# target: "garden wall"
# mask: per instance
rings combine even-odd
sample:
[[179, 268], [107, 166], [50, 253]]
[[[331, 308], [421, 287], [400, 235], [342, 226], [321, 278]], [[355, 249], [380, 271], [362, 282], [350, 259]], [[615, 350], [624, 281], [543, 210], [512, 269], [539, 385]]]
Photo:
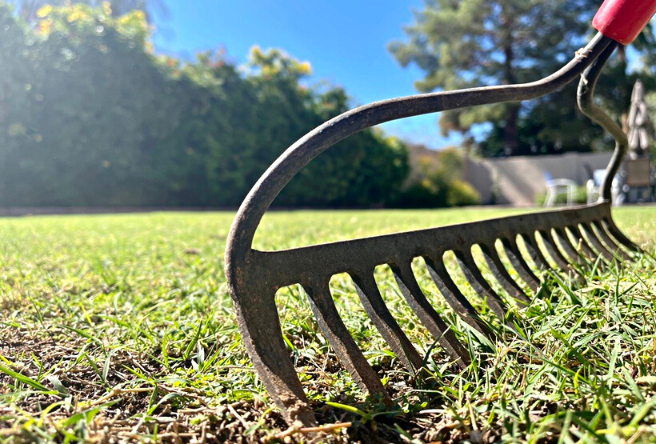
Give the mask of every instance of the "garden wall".
[[589, 178], [588, 170], [605, 169], [610, 160], [612, 152], [603, 152], [599, 153], [568, 153], [561, 155], [520, 157], [485, 159], [468, 159], [463, 177], [468, 182], [479, 192], [483, 203], [490, 203], [519, 206], [531, 206], [535, 204], [535, 196], [546, 191], [546, 181], [548, 176], [554, 179], [563, 178], [573, 180], [579, 185], [584, 185]]

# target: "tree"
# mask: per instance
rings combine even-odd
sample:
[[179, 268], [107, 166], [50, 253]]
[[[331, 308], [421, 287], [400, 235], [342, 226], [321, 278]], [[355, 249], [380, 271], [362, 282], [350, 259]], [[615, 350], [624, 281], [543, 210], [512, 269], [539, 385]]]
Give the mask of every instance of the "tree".
[[[134, 11], [120, 17], [113, 17], [107, 5], [97, 8], [79, 3], [59, 7], [45, 6], [37, 12], [38, 21], [29, 26], [8, 7], [0, 2], [0, 206], [184, 206], [237, 206], [267, 167], [292, 143], [316, 126], [348, 109], [349, 99], [343, 89], [326, 85], [308, 86], [310, 63], [297, 61], [279, 50], [252, 50], [250, 66], [243, 70], [220, 54], [201, 54], [195, 62], [182, 62], [172, 57], [154, 55], [150, 41], [150, 28], [142, 11]], [[277, 206], [379, 206], [391, 201], [400, 190], [408, 172], [406, 146], [374, 130], [363, 130], [327, 151], [300, 172], [276, 201]]]
[[61, 6], [70, 3], [81, 3], [96, 7], [102, 6], [104, 2], [110, 6], [113, 16], [117, 17], [122, 16], [132, 11], [138, 10], [144, 12], [148, 21], [152, 21], [153, 17], [158, 15], [165, 18], [168, 14], [168, 9], [164, 0], [67, 0], [15, 0], [14, 2], [21, 17], [30, 22], [37, 20], [37, 16], [38, 10], [47, 5], [56, 6]]
[[162, 204], [168, 202], [171, 195], [171, 178], [165, 173], [171, 169], [164, 163], [172, 154], [160, 150], [158, 145], [175, 133], [189, 100], [170, 74], [171, 70], [150, 53], [148, 45], [149, 28], [140, 10], [119, 18], [112, 18], [106, 8], [94, 8], [81, 4], [69, 6], [41, 8], [39, 25], [29, 30], [12, 17], [7, 8], [0, 6], [0, 11], [4, 24], [1, 28], [0, 64], [7, 72], [5, 79], [11, 93], [0, 97], [0, 205], [115, 205]]
[[[405, 28], [409, 40], [405, 42], [393, 42], [389, 48], [403, 67], [413, 62], [426, 73], [425, 78], [415, 84], [419, 91], [449, 90], [477, 86], [518, 83], [536, 80], [553, 72], [572, 57], [575, 51], [585, 44], [591, 29], [590, 22], [599, 5], [597, 0], [426, 0], [424, 9], [415, 13], [415, 24]], [[468, 135], [474, 123], [492, 123], [492, 129], [481, 146], [485, 155], [501, 154], [512, 155], [564, 150], [590, 150], [594, 140], [602, 138], [602, 132], [576, 113], [574, 86], [570, 86], [556, 95], [524, 104], [512, 103], [444, 112], [439, 121], [444, 134], [454, 130]], [[626, 78], [626, 65], [616, 60], [611, 64], [615, 72], [614, 85], [608, 82], [600, 90], [623, 96], [626, 82], [618, 81], [617, 73]], [[642, 49], [654, 47], [646, 39]]]

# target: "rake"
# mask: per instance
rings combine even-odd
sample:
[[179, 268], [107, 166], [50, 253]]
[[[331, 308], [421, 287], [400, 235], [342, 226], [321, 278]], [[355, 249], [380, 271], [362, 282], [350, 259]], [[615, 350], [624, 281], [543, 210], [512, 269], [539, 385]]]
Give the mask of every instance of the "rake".
[[[600, 32], [572, 60], [556, 73], [533, 83], [478, 88], [405, 97], [378, 102], [351, 110], [325, 123], [303, 137], [282, 154], [257, 182], [243, 202], [232, 225], [226, 251], [226, 274], [246, 349], [261, 380], [289, 423], [315, 424], [315, 417], [302, 388], [283, 338], [275, 300], [277, 289], [296, 284], [302, 285], [320, 328], [339, 360], [362, 389], [370, 394], [390, 400], [383, 384], [358, 347], [337, 312], [329, 285], [332, 276], [346, 272], [351, 276], [362, 304], [378, 330], [402, 364], [414, 374], [422, 367], [423, 358], [402, 330], [385, 304], [374, 278], [374, 268], [388, 264], [403, 296], [416, 315], [454, 361], [463, 368], [471, 363], [470, 354], [431, 305], [419, 285], [411, 266], [414, 258], [424, 258], [429, 274], [446, 301], [464, 322], [483, 335], [492, 336], [492, 332], [452, 279], [443, 262], [443, 253], [453, 251], [468, 282], [498, 317], [505, 319], [507, 306], [482, 273], [472, 254], [472, 247], [478, 245], [491, 272], [505, 292], [520, 304], [530, 304], [530, 298], [505, 267], [495, 246], [498, 239], [516, 273], [535, 293], [542, 284], [518, 246], [518, 238], [522, 239], [529, 257], [537, 268], [551, 269], [548, 255], [559, 269], [582, 282], [583, 278], [578, 270], [594, 261], [628, 260], [641, 250], [618, 229], [611, 216], [611, 185], [628, 147], [627, 137], [615, 122], [593, 103], [595, 85], [606, 62], [619, 45], [632, 42], [656, 12], [656, 0], [605, 0], [592, 25]], [[295, 175], [315, 157], [339, 141], [361, 130], [395, 119], [473, 106], [538, 98], [560, 89], [581, 75], [578, 91], [578, 104], [581, 111], [611, 134], [617, 142], [602, 185], [598, 202], [590, 205], [347, 241], [280, 251], [258, 251], [251, 248], [254, 234], [263, 216], [275, 198]]]

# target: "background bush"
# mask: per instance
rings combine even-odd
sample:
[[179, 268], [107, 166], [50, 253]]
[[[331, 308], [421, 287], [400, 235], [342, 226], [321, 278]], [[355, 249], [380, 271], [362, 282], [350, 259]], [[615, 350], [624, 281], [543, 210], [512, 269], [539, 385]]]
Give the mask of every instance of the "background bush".
[[[242, 72], [220, 54], [202, 54], [193, 64], [154, 55], [149, 40], [149, 27], [142, 12], [136, 11], [121, 17], [113, 17], [107, 6], [95, 8], [80, 4], [41, 8], [34, 30], [16, 18], [9, 6], [1, 4], [0, 13], [0, 206], [186, 205], [237, 206], [260, 175], [294, 141], [324, 121], [348, 109], [348, 98], [342, 89], [334, 87], [309, 87], [302, 82], [310, 73], [310, 65], [292, 59], [279, 50], [252, 50], [248, 72]], [[277, 205], [330, 206], [380, 206], [397, 195], [408, 173], [406, 146], [373, 130], [365, 130], [332, 148], [301, 172], [278, 199]]]
[[[432, 152], [428, 155], [422, 154], [420, 149], [414, 156], [416, 165], [414, 165], [415, 170], [413, 176], [393, 204], [398, 207], [405, 208], [419, 208], [463, 206], [470, 205], [478, 205], [482, 202], [479, 194], [469, 183], [462, 181], [462, 174], [464, 166], [464, 158], [461, 150], [454, 148], [449, 148], [436, 153]], [[415, 151], [418, 147], [410, 147]]]

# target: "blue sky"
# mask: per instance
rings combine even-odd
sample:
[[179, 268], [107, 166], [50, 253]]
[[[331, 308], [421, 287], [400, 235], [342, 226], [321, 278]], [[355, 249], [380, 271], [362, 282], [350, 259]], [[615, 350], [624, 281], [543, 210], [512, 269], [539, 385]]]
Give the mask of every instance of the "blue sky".
[[[344, 87], [354, 100], [355, 105], [393, 97], [416, 94], [413, 83], [423, 75], [416, 67], [401, 68], [386, 48], [390, 41], [403, 38], [403, 25], [412, 23], [412, 9], [422, 8], [423, 0], [331, 0], [165, 0], [169, 10], [169, 18], [156, 18], [155, 44], [159, 51], [193, 58], [197, 52], [225, 47], [229, 57], [239, 63], [243, 63], [251, 46], [258, 45], [263, 49], [275, 47], [283, 49], [294, 57], [311, 63], [315, 80], [324, 79]], [[442, 138], [437, 127], [437, 115], [430, 115], [384, 124], [385, 131], [416, 143], [422, 143], [434, 149], [458, 143], [458, 137]]]

